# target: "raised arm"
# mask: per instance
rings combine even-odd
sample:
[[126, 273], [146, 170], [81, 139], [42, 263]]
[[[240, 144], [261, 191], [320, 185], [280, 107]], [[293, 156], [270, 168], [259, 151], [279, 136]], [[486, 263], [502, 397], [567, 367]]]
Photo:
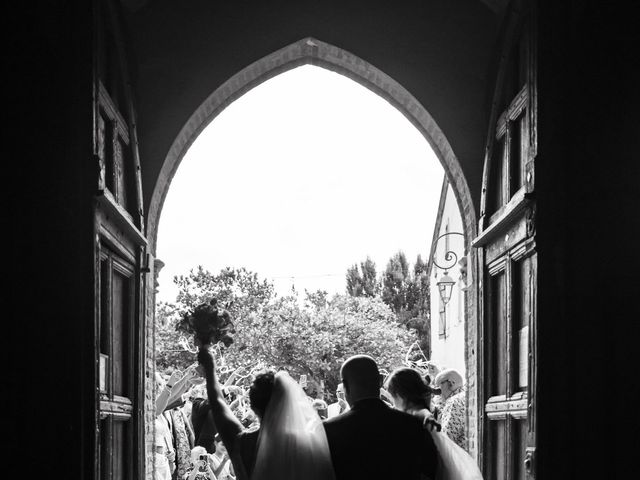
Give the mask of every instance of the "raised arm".
[[192, 365], [187, 368], [182, 376], [176, 381], [175, 381], [168, 400], [167, 404], [171, 405], [180, 400], [182, 395], [189, 390], [193, 384], [193, 381], [197, 378], [196, 365]]
[[235, 445], [235, 441], [237, 437], [243, 430], [243, 426], [226, 403], [215, 370], [215, 364], [213, 356], [207, 349], [200, 349], [198, 353], [198, 360], [203, 367], [205, 374], [207, 393], [212, 414], [215, 425], [222, 438], [225, 445], [230, 454]]
[[244, 367], [240, 366], [230, 374], [230, 375], [227, 379], [224, 384], [225, 387], [232, 385], [236, 378], [244, 371]]
[[168, 381], [165, 385], [162, 390], [158, 395], [156, 401], [156, 416], [160, 415], [166, 408], [169, 403], [174, 385], [180, 377], [181, 373], [177, 370], [175, 370]]

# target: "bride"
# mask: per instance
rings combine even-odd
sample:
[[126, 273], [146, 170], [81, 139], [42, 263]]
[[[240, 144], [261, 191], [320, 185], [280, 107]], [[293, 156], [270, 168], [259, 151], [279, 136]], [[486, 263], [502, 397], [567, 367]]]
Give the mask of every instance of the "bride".
[[391, 395], [395, 408], [418, 417], [422, 419], [426, 429], [430, 432], [439, 454], [440, 461], [435, 480], [483, 480], [482, 475], [474, 459], [463, 449], [454, 442], [443, 432], [433, 430], [429, 425], [433, 424], [433, 416], [430, 410], [431, 396], [433, 390], [418, 372], [412, 368], [405, 367], [394, 370], [389, 376], [385, 383], [386, 389]]
[[238, 480], [298, 480], [335, 480], [326, 434], [321, 420], [300, 386], [284, 371], [276, 373], [269, 371], [258, 374], [252, 383], [249, 393], [250, 405], [260, 420], [260, 428], [256, 430], [245, 430], [226, 403], [216, 374], [214, 356], [205, 348], [200, 348], [197, 359], [204, 368], [208, 396], [215, 424], [229, 453]]

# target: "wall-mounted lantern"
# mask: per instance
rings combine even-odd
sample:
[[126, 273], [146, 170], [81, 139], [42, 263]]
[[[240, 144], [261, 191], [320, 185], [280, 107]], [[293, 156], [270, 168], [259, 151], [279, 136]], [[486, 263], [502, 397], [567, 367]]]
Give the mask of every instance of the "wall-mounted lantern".
[[[450, 300], [453, 287], [455, 285], [455, 281], [448, 275], [448, 269], [452, 267], [458, 263], [458, 254], [450, 250], [445, 252], [444, 258], [445, 264], [440, 266], [435, 260], [435, 256], [434, 254], [433, 264], [444, 271], [443, 275], [436, 284], [438, 288], [440, 296], [444, 307]], [[449, 235], [460, 235], [464, 237], [464, 234], [459, 232], [448, 232], [439, 236], [436, 240], [436, 245], [443, 238]]]
[[444, 306], [446, 306], [449, 301], [451, 297], [452, 289], [455, 283], [455, 281], [449, 276], [447, 271], [445, 271], [443, 276], [438, 280], [437, 284], [440, 296]]

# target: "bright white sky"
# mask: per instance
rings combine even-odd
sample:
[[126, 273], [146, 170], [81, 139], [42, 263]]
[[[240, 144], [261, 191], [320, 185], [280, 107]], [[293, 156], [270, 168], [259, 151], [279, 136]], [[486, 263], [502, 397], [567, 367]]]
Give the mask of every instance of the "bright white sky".
[[444, 171], [426, 140], [400, 112], [379, 96], [346, 77], [315, 66], [301, 66], [278, 76], [254, 88], [229, 106], [205, 128], [183, 159], [169, 189], [160, 218], [157, 255], [166, 264], [159, 276], [158, 300], [175, 301], [177, 291], [172, 280], [175, 275], [185, 274], [200, 264], [214, 273], [227, 266], [245, 267], [274, 282], [279, 294], [289, 293], [293, 281], [297, 291], [324, 289], [331, 294], [345, 292], [345, 273], [349, 266], [370, 256], [381, 273], [391, 255], [402, 249], [412, 264], [419, 252], [425, 260], [428, 256]]

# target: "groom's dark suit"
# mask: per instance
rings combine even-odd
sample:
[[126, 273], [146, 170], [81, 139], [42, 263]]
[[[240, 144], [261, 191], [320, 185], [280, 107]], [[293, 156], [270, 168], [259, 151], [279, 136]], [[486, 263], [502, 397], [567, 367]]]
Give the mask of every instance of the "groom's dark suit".
[[414, 480], [418, 480], [421, 474], [434, 479], [438, 461], [437, 451], [430, 434], [423, 429], [422, 422], [418, 418], [391, 408], [379, 399], [372, 398], [361, 400], [355, 403], [348, 412], [328, 420], [324, 423], [334, 468], [337, 480]]

